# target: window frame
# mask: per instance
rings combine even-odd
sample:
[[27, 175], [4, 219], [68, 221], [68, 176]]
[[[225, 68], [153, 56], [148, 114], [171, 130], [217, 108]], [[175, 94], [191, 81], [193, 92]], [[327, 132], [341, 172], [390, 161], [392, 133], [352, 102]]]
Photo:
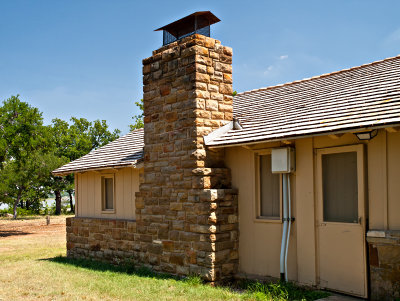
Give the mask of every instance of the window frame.
[[[315, 149], [316, 159], [316, 175], [317, 195], [316, 203], [317, 217], [317, 224], [322, 225], [331, 224], [352, 226], [356, 227], [365, 224], [366, 202], [365, 198], [367, 194], [366, 189], [367, 189], [365, 181], [366, 176], [365, 173], [365, 153], [363, 144], [356, 144], [352, 145], [347, 145]], [[358, 223], [354, 223], [327, 221], [324, 220], [323, 207], [323, 185], [322, 162], [322, 155], [341, 153], [345, 153], [348, 152], [355, 152], [357, 156], [357, 168], [358, 204]]]
[[255, 195], [254, 221], [264, 223], [277, 223], [282, 224], [282, 197], [283, 199], [282, 190], [282, 174], [279, 174], [279, 217], [265, 216], [261, 216], [261, 187], [260, 180], [261, 182], [260, 171], [260, 156], [265, 155], [271, 155], [273, 149], [267, 149], [261, 150], [256, 151], [254, 155], [255, 177], [255, 185], [254, 189]]
[[[101, 212], [105, 214], [114, 214], [116, 211], [116, 200], [115, 195], [116, 197], [115, 186], [115, 174], [108, 173], [110, 174], [101, 174], [101, 180], [100, 178], [101, 186]], [[107, 178], [109, 179], [111, 178], [112, 179], [113, 195], [113, 209], [106, 209], [105, 189], [105, 181], [102, 180]]]

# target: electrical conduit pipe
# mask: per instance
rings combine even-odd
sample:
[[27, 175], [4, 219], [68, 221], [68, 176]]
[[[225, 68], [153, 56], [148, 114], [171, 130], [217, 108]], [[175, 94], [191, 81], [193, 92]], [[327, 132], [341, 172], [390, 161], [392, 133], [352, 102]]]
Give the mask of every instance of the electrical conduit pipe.
[[291, 216], [291, 191], [290, 178], [290, 174], [287, 174], [287, 199], [288, 207], [288, 219], [287, 224], [288, 224], [286, 245], [285, 248], [286, 248], [285, 253], [285, 281], [288, 281], [287, 265], [287, 261], [289, 244], [290, 235], [292, 219]]
[[283, 204], [283, 223], [282, 240], [281, 244], [280, 261], [280, 277], [281, 281], [285, 281], [287, 278], [285, 275], [286, 266], [285, 263], [286, 246], [287, 242], [288, 226], [288, 200], [287, 195], [288, 191], [287, 186], [288, 188], [287, 174], [283, 174], [282, 176]]

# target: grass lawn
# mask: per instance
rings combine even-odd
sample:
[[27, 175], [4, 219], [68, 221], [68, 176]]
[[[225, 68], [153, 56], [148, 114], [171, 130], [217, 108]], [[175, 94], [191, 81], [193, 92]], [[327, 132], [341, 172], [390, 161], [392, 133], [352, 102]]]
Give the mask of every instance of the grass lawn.
[[302, 300], [313, 300], [326, 296], [325, 293], [315, 292], [297, 288], [291, 285], [283, 286], [279, 284], [263, 285], [259, 283], [245, 282], [241, 283], [242, 290], [235, 290], [228, 288], [216, 288], [202, 284], [198, 278], [194, 277], [184, 280], [176, 279], [163, 275], [157, 275], [146, 269], [129, 267], [115, 267], [110, 265], [81, 260], [73, 260], [66, 258], [65, 239], [65, 217], [51, 217], [51, 224], [47, 226], [44, 218], [33, 218], [15, 221], [0, 219], [0, 301], [11, 300], [285, 300], [289, 299]]

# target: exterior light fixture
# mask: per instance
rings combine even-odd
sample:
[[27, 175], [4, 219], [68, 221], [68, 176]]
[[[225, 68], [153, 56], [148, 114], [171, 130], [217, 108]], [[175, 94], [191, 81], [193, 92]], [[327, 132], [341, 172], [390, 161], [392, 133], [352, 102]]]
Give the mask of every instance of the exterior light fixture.
[[359, 140], [370, 140], [376, 136], [378, 131], [377, 129], [373, 129], [375, 130], [371, 130], [362, 132], [354, 133], [354, 135], [356, 135]]

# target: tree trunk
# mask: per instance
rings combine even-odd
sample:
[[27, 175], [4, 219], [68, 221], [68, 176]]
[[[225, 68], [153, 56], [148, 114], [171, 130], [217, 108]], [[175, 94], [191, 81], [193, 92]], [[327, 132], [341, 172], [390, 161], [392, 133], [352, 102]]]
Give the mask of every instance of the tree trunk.
[[23, 210], [24, 206], [24, 201], [22, 200], [20, 200], [20, 206]]
[[18, 194], [17, 198], [14, 202], [13, 207], [13, 219], [16, 219], [17, 217], [17, 206], [20, 201], [21, 195], [22, 194]]
[[73, 201], [72, 192], [73, 191], [69, 190], [68, 191], [70, 202], [70, 206], [72, 214], [73, 213], [75, 212], [74, 207]]
[[56, 191], [55, 192], [56, 199], [55, 200], [56, 202], [56, 208], [55, 213], [56, 215], [60, 215], [61, 213], [61, 191], [58, 190]]

